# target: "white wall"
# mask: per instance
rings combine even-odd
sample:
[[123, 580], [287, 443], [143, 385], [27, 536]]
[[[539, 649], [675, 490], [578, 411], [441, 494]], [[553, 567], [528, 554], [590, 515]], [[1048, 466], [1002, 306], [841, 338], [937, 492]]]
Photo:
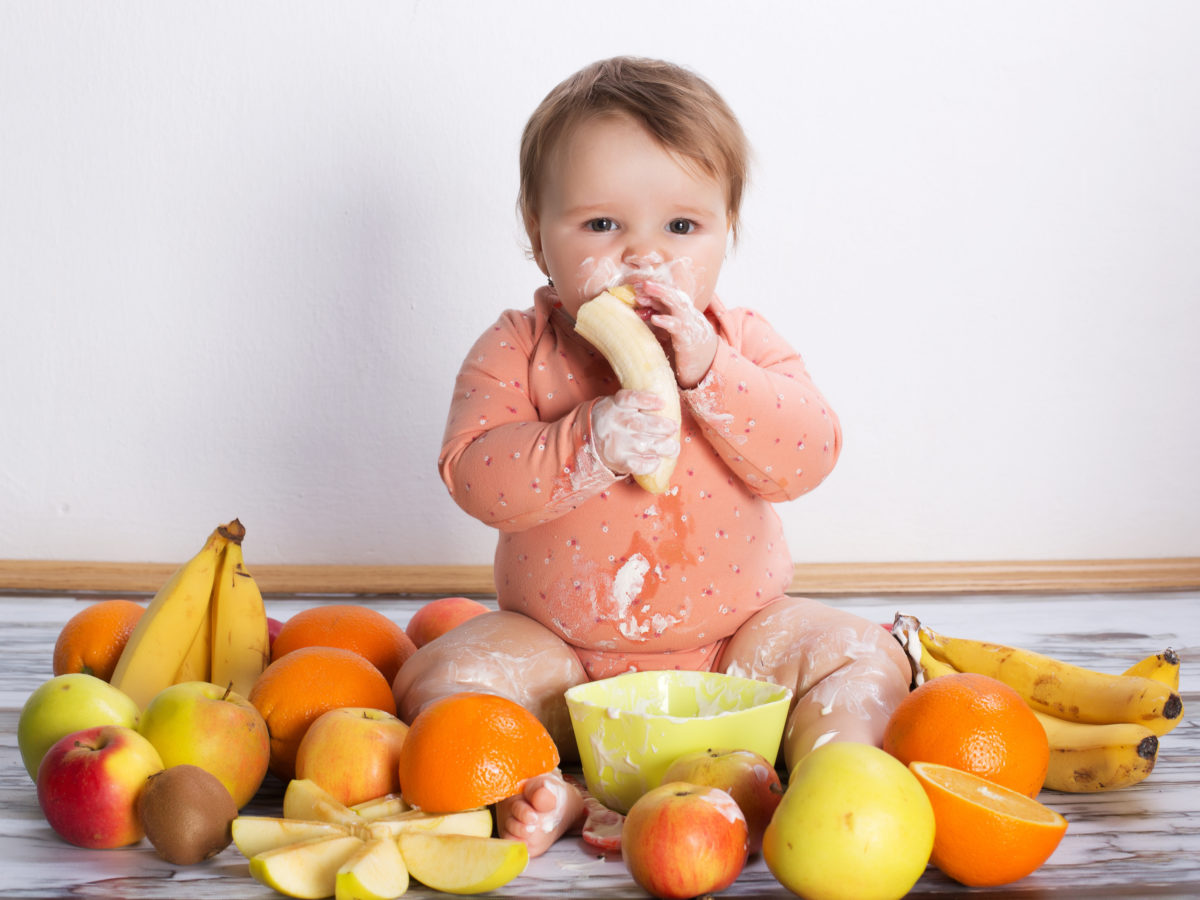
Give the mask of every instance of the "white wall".
[[793, 340], [843, 420], [847, 446], [838, 470], [814, 495], [782, 508], [796, 559], [827, 561], [1055, 558], [1200, 554], [1200, 357], [1193, 349], [1200, 335], [1200, 4], [1185, 2], [826, 3], [615, 0], [586, 6], [559, 2], [194, 3], [13, 1], [0, 8], [0, 557], [175, 561], [190, 555], [215, 523], [237, 516], [247, 525], [250, 562], [488, 563], [494, 535], [451, 504], [434, 467], [452, 381], [463, 353], [503, 307], [527, 305], [541, 277], [525, 258], [514, 212], [516, 141], [527, 114], [556, 81], [593, 59], [625, 52], [688, 63], [714, 82], [740, 114], [758, 153], [743, 242], [722, 275], [725, 302], [757, 306]]

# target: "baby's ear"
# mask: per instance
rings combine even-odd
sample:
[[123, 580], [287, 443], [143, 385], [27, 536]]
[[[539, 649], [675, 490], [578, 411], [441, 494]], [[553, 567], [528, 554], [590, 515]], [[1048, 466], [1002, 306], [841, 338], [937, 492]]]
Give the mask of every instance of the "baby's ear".
[[546, 264], [540, 233], [540, 229], [536, 220], [531, 220], [526, 223], [526, 231], [530, 243], [529, 256], [537, 265], [543, 274], [549, 277], [549, 273]]

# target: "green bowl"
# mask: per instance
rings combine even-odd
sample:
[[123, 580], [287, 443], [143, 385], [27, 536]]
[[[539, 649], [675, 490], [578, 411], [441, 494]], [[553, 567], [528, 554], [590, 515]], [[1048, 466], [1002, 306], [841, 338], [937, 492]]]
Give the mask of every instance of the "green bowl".
[[633, 672], [572, 687], [565, 694], [588, 791], [607, 807], [625, 813], [643, 793], [659, 785], [666, 768], [681, 755], [710, 748], [754, 750], [773, 762], [777, 757], [792, 693], [787, 687], [720, 673], [669, 670]]

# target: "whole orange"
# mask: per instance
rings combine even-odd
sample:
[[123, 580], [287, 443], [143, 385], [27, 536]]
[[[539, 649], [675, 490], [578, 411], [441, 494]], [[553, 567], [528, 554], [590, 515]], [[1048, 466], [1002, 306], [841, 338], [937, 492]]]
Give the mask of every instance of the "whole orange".
[[111, 599], [93, 603], [71, 617], [59, 633], [53, 653], [52, 671], [55, 676], [71, 673], [89, 674], [106, 681], [110, 680], [113, 672], [134, 628], [144, 612], [144, 607], [133, 601], [125, 599]]
[[415, 716], [399, 752], [399, 776], [403, 798], [414, 806], [431, 813], [457, 812], [484, 806], [514, 795], [526, 779], [551, 771], [559, 764], [559, 753], [545, 726], [530, 712], [510, 699], [485, 693], [465, 692], [446, 696], [427, 705]]
[[954, 673], [935, 678], [914, 689], [897, 707], [887, 723], [881, 747], [907, 765], [915, 761], [937, 763], [975, 774], [1030, 797], [1036, 797], [1045, 781], [1049, 759], [1049, 746], [1045, 730], [1017, 691], [991, 677], [973, 673]]
[[358, 604], [330, 604], [309, 608], [294, 615], [284, 622], [272, 646], [272, 660], [277, 660], [298, 648], [319, 646], [336, 647], [352, 651], [367, 659], [378, 668], [390, 686], [404, 662], [417, 650], [403, 628], [378, 611]]
[[362, 656], [349, 650], [331, 647], [305, 647], [293, 651], [271, 663], [257, 679], [248, 698], [267, 722], [271, 748], [270, 771], [285, 782], [294, 777], [296, 756], [300, 743], [312, 722], [329, 710], [345, 707], [370, 707], [395, 715], [396, 709], [390, 685], [377, 668]]

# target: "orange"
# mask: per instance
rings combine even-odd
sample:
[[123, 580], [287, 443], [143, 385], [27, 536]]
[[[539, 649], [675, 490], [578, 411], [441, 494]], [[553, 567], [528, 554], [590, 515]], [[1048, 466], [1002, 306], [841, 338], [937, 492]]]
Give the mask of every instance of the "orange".
[[991, 677], [972, 673], [955, 673], [934, 678], [915, 689], [896, 707], [885, 728], [881, 747], [905, 764], [917, 761], [938, 763], [976, 774], [1030, 797], [1036, 797], [1044, 782], [1049, 764], [1049, 744], [1044, 728], [1016, 690]]
[[105, 681], [109, 681], [125, 646], [145, 607], [127, 599], [112, 599], [93, 603], [70, 618], [58, 635], [53, 654], [52, 670], [55, 676], [71, 673], [80, 673], [92, 675]]
[[998, 886], [1024, 878], [1042, 865], [1057, 848], [1069, 824], [1062, 816], [1035, 800], [982, 778], [948, 766], [915, 761], [908, 766], [925, 789], [934, 811], [935, 833], [931, 862], [948, 876], [968, 886]]
[[399, 774], [402, 797], [412, 805], [430, 813], [447, 813], [475, 809], [515, 795], [525, 780], [552, 770], [559, 764], [559, 753], [548, 731], [532, 713], [511, 700], [491, 694], [466, 692], [446, 696], [424, 707], [413, 720], [399, 754]]
[[322, 646], [342, 648], [357, 653], [367, 659], [378, 668], [390, 685], [402, 665], [417, 648], [402, 628], [377, 610], [354, 604], [334, 604], [313, 607], [296, 614], [283, 623], [272, 647], [272, 659], [277, 660], [286, 654], [302, 647]]
[[346, 649], [326, 647], [306, 647], [292, 651], [269, 665], [257, 679], [248, 698], [266, 721], [270, 738], [270, 770], [284, 782], [294, 777], [296, 755], [301, 741], [309, 726], [324, 712], [340, 707], [370, 707], [395, 715], [396, 709], [390, 685], [375, 666], [358, 654]]

